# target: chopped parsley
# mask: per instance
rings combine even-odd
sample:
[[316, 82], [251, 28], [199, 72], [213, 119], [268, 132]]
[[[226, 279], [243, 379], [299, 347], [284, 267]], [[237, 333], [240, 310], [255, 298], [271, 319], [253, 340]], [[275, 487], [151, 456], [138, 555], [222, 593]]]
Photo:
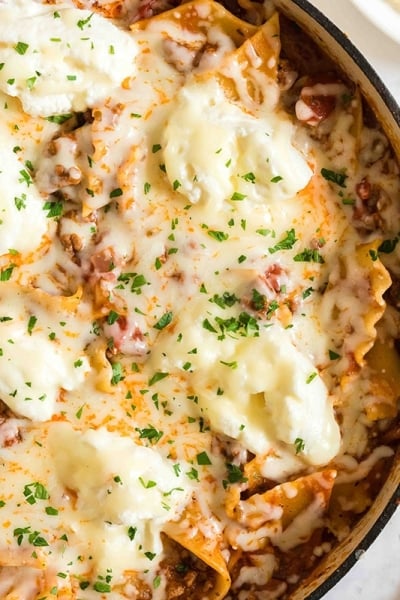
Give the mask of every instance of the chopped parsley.
[[114, 198], [119, 197], [123, 195], [123, 192], [121, 188], [115, 188], [110, 192], [109, 196], [111, 199]]
[[305, 447], [305, 443], [303, 439], [298, 437], [299, 438], [296, 438], [294, 443], [295, 449], [295, 453], [298, 454], [299, 454], [304, 451]]
[[244, 476], [240, 467], [231, 463], [226, 463], [227, 473], [227, 479], [222, 482], [225, 489], [227, 488], [228, 484], [243, 483], [247, 482], [249, 480]]
[[321, 264], [325, 263], [324, 259], [320, 253], [319, 250], [315, 249], [306, 248], [301, 252], [297, 254], [292, 259], [297, 262], [313, 262]]
[[25, 193], [22, 193], [20, 197], [15, 196], [14, 199], [14, 203], [18, 211], [22, 211], [21, 210], [26, 208], [26, 201], [27, 197]]
[[113, 310], [111, 310], [107, 317], [107, 323], [110, 325], [112, 325], [119, 319], [120, 315], [116, 312]]
[[256, 178], [253, 172], [249, 172], [241, 176], [241, 178], [248, 182], [255, 184], [256, 180]]
[[203, 328], [213, 333], [217, 333], [219, 341], [225, 339], [227, 335], [237, 334], [244, 337], [258, 337], [259, 333], [259, 326], [256, 319], [249, 314], [243, 311], [236, 317], [233, 316], [226, 319], [219, 317], [215, 317], [215, 328], [208, 319], [204, 319], [202, 324]]
[[235, 303], [239, 302], [239, 298], [236, 297], [234, 293], [231, 293], [226, 291], [222, 295], [214, 294], [214, 295], [210, 300], [210, 302], [212, 302], [216, 304], [221, 308], [232, 307]]
[[27, 502], [31, 505], [36, 504], [36, 500], [43, 500], [49, 498], [49, 494], [45, 487], [41, 483], [37, 482], [33, 482], [24, 486], [23, 494], [25, 498], [26, 502]]
[[29, 335], [32, 335], [33, 330], [37, 322], [37, 317], [33, 315], [32, 314], [29, 318], [28, 322], [27, 329]]
[[122, 364], [120, 362], [116, 362], [111, 364], [112, 371], [111, 384], [112, 385], [119, 385], [117, 384], [126, 378], [124, 377]]
[[312, 382], [317, 376], [317, 372], [314, 372], [310, 374], [306, 379], [306, 384], [308, 384]]
[[160, 431], [150, 424], [149, 424], [147, 428], [139, 429], [141, 428], [136, 428], [136, 430], [139, 434], [139, 438], [142, 439], [148, 439], [152, 444], [156, 443], [160, 440], [163, 435], [163, 431]]
[[234, 201], [240, 201], [244, 200], [247, 196], [244, 194], [238, 192], [234, 192], [231, 197], [231, 200]]
[[212, 463], [208, 455], [205, 451], [204, 451], [196, 455], [197, 463], [198, 465], [203, 466], [211, 465]]
[[81, 19], [77, 21], [77, 27], [83, 31], [85, 27], [90, 27], [90, 21], [94, 15], [94, 13], [92, 13], [85, 19]]
[[256, 311], [261, 311], [265, 309], [267, 304], [267, 300], [266, 296], [262, 294], [255, 289], [252, 290], [251, 307]]
[[173, 316], [173, 315], [172, 311], [167, 311], [169, 312], [164, 313], [161, 317], [155, 324], [153, 327], [158, 330], [162, 330], [163, 329], [171, 323]]
[[169, 376], [169, 373], [167, 372], [155, 372], [149, 380], [148, 383], [149, 387], [150, 386], [156, 383]]
[[226, 241], [229, 237], [229, 235], [223, 231], [209, 230], [207, 232], [210, 237], [211, 237], [217, 241], [221, 242]]
[[137, 530], [137, 528], [132, 526], [130, 526], [127, 531], [127, 534], [130, 540], [133, 541], [135, 537]]
[[297, 240], [295, 233], [295, 229], [291, 228], [293, 229], [286, 231], [286, 236], [276, 244], [272, 247], [267, 248], [271, 254], [281, 250], [287, 250], [292, 249]]
[[387, 239], [382, 242], [378, 248], [378, 252], [388, 254], [392, 253], [395, 249], [400, 240], [400, 232], [392, 239]]
[[43, 205], [43, 210], [47, 210], [47, 218], [56, 218], [61, 216], [63, 212], [63, 202], [59, 201], [49, 202], [51, 201], [46, 201]]
[[335, 171], [324, 168], [321, 169], [321, 174], [326, 180], [334, 183], [340, 187], [345, 188], [346, 186], [346, 180], [348, 176], [343, 172], [335, 172]]
[[14, 48], [18, 54], [23, 55], [25, 54], [29, 47], [29, 44], [22, 42], [18, 42], [14, 47]]

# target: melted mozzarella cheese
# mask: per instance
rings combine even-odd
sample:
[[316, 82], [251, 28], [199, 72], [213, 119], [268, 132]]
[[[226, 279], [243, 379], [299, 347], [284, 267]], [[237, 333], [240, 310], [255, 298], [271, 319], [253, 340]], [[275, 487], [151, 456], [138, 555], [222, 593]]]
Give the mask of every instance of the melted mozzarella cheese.
[[260, 110], [257, 115], [253, 115], [227, 99], [223, 89], [217, 82], [212, 80], [188, 84], [178, 94], [164, 132], [164, 153], [166, 169], [171, 186], [175, 187], [193, 203], [200, 201], [212, 203], [213, 208], [218, 207], [226, 200], [240, 201], [246, 198], [253, 202], [267, 202], [272, 198], [283, 201], [293, 196], [309, 182], [311, 171], [302, 155], [292, 144], [294, 129], [288, 118], [272, 109]]
[[[208, 315], [208, 323], [215, 329], [217, 320], [210, 309], [206, 310], [204, 304], [200, 307], [193, 302], [188, 309], [181, 312], [177, 325], [183, 336], [174, 342], [168, 335], [158, 341], [157, 347], [153, 352], [149, 363], [165, 372], [178, 368], [182, 369], [190, 355], [189, 384], [197, 392], [199, 410], [209, 418], [212, 428], [240, 441], [247, 449], [257, 454], [266, 454], [282, 442], [294, 449], [296, 439], [304, 440], [304, 459], [313, 465], [325, 464], [337, 454], [340, 446], [340, 433], [326, 387], [312, 363], [295, 348], [284, 330], [276, 327], [256, 332], [220, 335], [206, 327], [202, 315]], [[197, 353], [189, 354], [192, 348], [197, 348]], [[225, 319], [233, 316], [229, 314], [224, 314]]]
[[149, 553], [160, 560], [162, 553], [160, 534], [163, 524], [178, 518], [191, 493], [190, 487], [183, 480], [183, 476], [174, 471], [171, 461], [162, 458], [155, 449], [136, 445], [133, 441], [103, 429], [89, 430], [83, 435], [66, 424], [60, 424], [52, 428], [50, 435], [50, 451], [53, 457], [57, 474], [63, 486], [75, 492], [77, 496], [75, 511], [71, 514], [72, 521], [70, 525], [73, 529], [82, 531], [82, 535], [98, 542], [93, 548], [94, 558], [100, 573], [111, 568], [115, 576], [130, 568], [145, 569], [149, 567]]
[[131, 36], [120, 30], [110, 22], [88, 11], [65, 7], [43, 6], [30, 3], [31, 14], [26, 12], [26, 6], [0, 6], [0, 37], [2, 41], [0, 52], [0, 61], [4, 65], [0, 72], [0, 89], [11, 96], [19, 97], [27, 114], [46, 116], [73, 111], [82, 111], [107, 95], [120, 84], [122, 80], [134, 74], [134, 59], [137, 53], [137, 47]]
[[[338, 144], [344, 162], [354, 153], [354, 140], [349, 142], [353, 116], [345, 114], [326, 154], [305, 130], [301, 136], [291, 118], [279, 107], [279, 85], [259, 68], [261, 59], [251, 43], [246, 45], [244, 62], [237, 59], [229, 28], [213, 14], [213, 4], [202, 2], [191, 4], [189, 20], [163, 15], [127, 30], [96, 14], [74, 7], [72, 1], [45, 4], [31, 0], [7, 1], [0, 5], [0, 100], [4, 105], [1, 126], [0, 266], [0, 399], [18, 417], [0, 426], [2, 540], [19, 556], [39, 552], [27, 576], [34, 586], [38, 567], [71, 575], [72, 586], [88, 583], [84, 598], [99, 598], [93, 582], [111, 580], [112, 600], [138, 595], [134, 571], [141, 571], [140, 579], [162, 600], [167, 584], [162, 565], [164, 528], [184, 516], [188, 538], [198, 531], [210, 542], [225, 535], [230, 545], [248, 552], [264, 549], [266, 537], [284, 552], [303, 542], [322, 522], [322, 505], [318, 498], [283, 532], [269, 525], [255, 532], [241, 529], [225, 511], [231, 484], [227, 463], [241, 470], [250, 452], [255, 454], [261, 477], [280, 482], [334, 460], [345, 472], [339, 482], [363, 478], [376, 460], [391, 456], [385, 446], [360, 463], [371, 439], [361, 400], [373, 392], [360, 378], [342, 386], [349, 359], [365, 335], [365, 316], [371, 308], [370, 269], [354, 257], [362, 236], [352, 226], [336, 191], [319, 175], [327, 157], [334, 160]], [[275, 556], [256, 554], [239, 572], [235, 587], [267, 583], [276, 566]], [[54, 114], [93, 110], [81, 128], [79, 116], [59, 128]], [[236, 90], [234, 102], [215, 74], [228, 78]], [[383, 185], [389, 197], [399, 186], [388, 174]], [[339, 395], [343, 405], [340, 431], [333, 406]], [[189, 524], [193, 501], [202, 516], [191, 530]], [[258, 509], [279, 518], [284, 508], [259, 505]], [[130, 22], [134, 4], [123, 3], [124, 19]], [[84, 6], [107, 9], [109, 3], [87, 1]], [[395, 222], [398, 210], [388, 207], [386, 219]], [[259, 105], [251, 93], [252, 86], [263, 91]], [[46, 542], [39, 551], [33, 542], [39, 533]], [[368, 172], [377, 181], [383, 174], [373, 165]], [[48, 201], [63, 214], [49, 217]], [[343, 276], [344, 255], [352, 278]]]
[[84, 345], [90, 337], [89, 329], [80, 318], [68, 318], [68, 323], [63, 321], [66, 313], [61, 310], [52, 310], [50, 296], [42, 302], [32, 294], [12, 285], [3, 284], [2, 295], [0, 302], [0, 327], [2, 343], [0, 361], [0, 392], [2, 400], [17, 414], [38, 421], [50, 419], [56, 409], [56, 403], [61, 389], [72, 390], [82, 384], [90, 369], [89, 359], [84, 352]]
[[[0, 122], [0, 135], [1, 139], [0, 152], [1, 167], [0, 172], [0, 254], [7, 254], [11, 248], [22, 253], [27, 253], [37, 248], [48, 228], [48, 222], [46, 218], [46, 214], [43, 210], [43, 201], [37, 189], [33, 184], [31, 175], [22, 161], [18, 160], [17, 153], [11, 150], [17, 148], [20, 141], [17, 136], [12, 133], [5, 123]], [[30, 224], [29, 235], [26, 235], [26, 222]], [[7, 102], [6, 96], [1, 94], [0, 101]]]

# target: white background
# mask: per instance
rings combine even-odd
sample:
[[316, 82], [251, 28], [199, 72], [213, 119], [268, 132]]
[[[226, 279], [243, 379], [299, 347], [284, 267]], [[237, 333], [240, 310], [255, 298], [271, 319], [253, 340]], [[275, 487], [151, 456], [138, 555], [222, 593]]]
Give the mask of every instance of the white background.
[[[381, 534], [345, 577], [329, 592], [324, 596], [323, 600], [400, 600], [400, 510], [398, 509]], [[400, 45], [387, 36], [371, 22], [354, 6], [350, 0], [308, 0], [336, 24], [350, 39], [366, 57], [390, 90], [400, 104]], [[366, 3], [373, 3], [373, 0], [365, 0]]]

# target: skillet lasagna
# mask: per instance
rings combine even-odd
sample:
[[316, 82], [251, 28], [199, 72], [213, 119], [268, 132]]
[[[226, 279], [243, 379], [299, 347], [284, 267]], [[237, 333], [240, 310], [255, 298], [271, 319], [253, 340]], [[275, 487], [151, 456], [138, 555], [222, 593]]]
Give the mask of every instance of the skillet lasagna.
[[9, 600], [171, 600], [175, 599], [248, 600], [286, 598], [369, 508], [387, 473], [399, 435], [397, 405], [400, 392], [398, 373], [400, 246], [399, 170], [387, 140], [357, 91], [291, 22], [266, 6], [243, 1], [234, 14], [213, 0], [195, 0], [178, 6], [153, 0], [75, 1], [3, 0], [0, 4], [0, 334], [0, 597]]

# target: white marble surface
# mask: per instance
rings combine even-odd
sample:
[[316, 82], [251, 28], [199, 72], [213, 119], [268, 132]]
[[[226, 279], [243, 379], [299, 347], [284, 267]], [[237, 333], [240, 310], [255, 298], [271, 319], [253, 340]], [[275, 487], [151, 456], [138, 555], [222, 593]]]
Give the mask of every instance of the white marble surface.
[[[323, 600], [400, 600], [400, 510], [398, 509], [385, 528], [368, 550], [341, 581], [324, 596]], [[390, 90], [400, 104], [400, 46], [376, 27], [348, 0], [311, 0], [309, 1], [333, 21], [351, 40], [365, 56]]]

